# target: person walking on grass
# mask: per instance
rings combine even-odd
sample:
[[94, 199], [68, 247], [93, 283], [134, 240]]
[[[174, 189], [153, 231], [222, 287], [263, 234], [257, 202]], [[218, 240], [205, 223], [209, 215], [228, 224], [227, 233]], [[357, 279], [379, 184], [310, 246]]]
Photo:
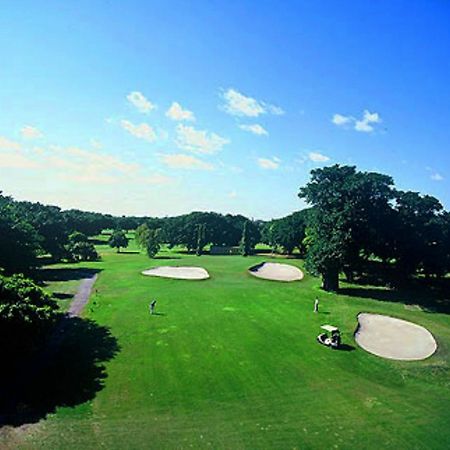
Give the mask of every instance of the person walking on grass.
[[314, 302], [314, 313], [318, 313], [319, 311], [319, 300], [317, 296]]
[[153, 300], [150, 304], [150, 314], [153, 315], [155, 311], [156, 301], [157, 300]]

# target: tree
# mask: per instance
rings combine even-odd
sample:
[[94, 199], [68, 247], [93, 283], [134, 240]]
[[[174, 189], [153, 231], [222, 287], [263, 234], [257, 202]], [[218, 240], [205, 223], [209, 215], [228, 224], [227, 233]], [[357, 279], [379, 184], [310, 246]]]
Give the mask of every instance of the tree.
[[161, 229], [150, 229], [147, 224], [141, 224], [136, 230], [135, 238], [137, 243], [141, 248], [145, 249], [147, 254], [150, 258], [154, 258], [160, 250], [161, 244]]
[[344, 269], [349, 279], [353, 278], [353, 270], [357, 268], [364, 253], [367, 255], [379, 245], [381, 224], [378, 223], [389, 211], [389, 203], [394, 196], [392, 178], [381, 174], [358, 172], [354, 166], [334, 166], [313, 170], [311, 180], [306, 186], [300, 189], [299, 196], [304, 199], [313, 206], [314, 210], [309, 219], [308, 239], [309, 243], [306, 265], [311, 272], [322, 275], [323, 288], [328, 291], [336, 291], [339, 287], [339, 273]]
[[68, 241], [66, 248], [67, 255], [68, 259], [75, 261], [92, 261], [97, 260], [99, 256], [93, 244], [89, 242], [87, 237], [82, 233], [78, 232], [74, 232], [69, 236]]
[[206, 244], [206, 225], [204, 224], [200, 224], [198, 225], [197, 226], [197, 243], [196, 254], [197, 256], [201, 256], [203, 252], [203, 249]]
[[117, 248], [117, 252], [120, 253], [120, 248], [124, 248], [128, 247], [129, 240], [128, 239], [124, 231], [120, 229], [116, 229], [112, 234], [108, 242], [109, 246], [113, 248]]
[[146, 246], [145, 246], [147, 254], [150, 258], [154, 258], [160, 250], [161, 244], [161, 230], [159, 229], [149, 229], [148, 238], [147, 236]]
[[37, 257], [42, 239], [37, 233], [30, 223], [28, 223], [18, 209], [16, 204], [11, 198], [2, 196], [0, 192], [0, 268], [4, 269], [6, 273], [28, 272], [38, 264]]
[[0, 275], [0, 337], [1, 347], [10, 351], [25, 350], [38, 344], [45, 333], [54, 322], [56, 320], [58, 307], [56, 302], [43, 289], [38, 286], [31, 280], [26, 278], [22, 275], [17, 274], [10, 277]]
[[428, 195], [422, 196], [415, 192], [406, 192], [398, 191], [396, 198], [395, 210], [396, 214], [396, 237], [393, 243], [395, 250], [396, 264], [399, 274], [405, 278], [414, 274], [421, 269], [425, 275], [443, 275], [446, 267], [445, 236], [445, 214], [442, 213], [443, 207], [437, 199]]
[[305, 249], [302, 243], [305, 236], [305, 232], [308, 215], [310, 211], [309, 209], [304, 209], [306, 210], [299, 211], [280, 219], [273, 220], [263, 225], [262, 232], [264, 242], [271, 246], [274, 252], [278, 247], [282, 247], [283, 251], [288, 254], [292, 254], [295, 248], [298, 248], [301, 254], [304, 254]]
[[41, 253], [50, 254], [54, 261], [58, 261], [64, 256], [65, 252], [64, 246], [66, 245], [69, 232], [65, 218], [59, 207], [43, 205], [39, 203], [25, 202], [14, 202], [22, 218], [30, 224], [41, 238], [40, 241]]
[[135, 240], [138, 246], [144, 248], [146, 242], [148, 238], [149, 226], [145, 223], [137, 227], [135, 231]]
[[251, 238], [249, 228], [249, 221], [246, 221], [243, 227], [242, 236], [240, 244], [240, 250], [241, 254], [245, 257], [251, 254], [252, 247], [251, 242]]

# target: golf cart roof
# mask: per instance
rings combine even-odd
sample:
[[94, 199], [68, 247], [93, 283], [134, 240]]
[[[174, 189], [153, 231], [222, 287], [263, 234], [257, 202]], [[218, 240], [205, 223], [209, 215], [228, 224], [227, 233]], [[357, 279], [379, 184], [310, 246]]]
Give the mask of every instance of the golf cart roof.
[[338, 331], [340, 330], [337, 327], [329, 325], [322, 325], [321, 328], [329, 332]]

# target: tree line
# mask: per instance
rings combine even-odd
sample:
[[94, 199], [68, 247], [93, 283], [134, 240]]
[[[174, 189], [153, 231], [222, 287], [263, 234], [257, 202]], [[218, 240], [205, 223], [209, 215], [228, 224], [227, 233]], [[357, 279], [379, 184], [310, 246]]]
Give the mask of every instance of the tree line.
[[[63, 210], [59, 207], [30, 202], [17, 201], [0, 193], [0, 267], [7, 273], [26, 273], [43, 261], [38, 256], [47, 255], [54, 262], [65, 260], [73, 261], [86, 260], [95, 260], [98, 256], [89, 238], [97, 235], [107, 228], [113, 230], [110, 242], [111, 246], [118, 249], [127, 247], [128, 243], [125, 232], [131, 230], [148, 229], [156, 244], [167, 244], [169, 248], [182, 245], [189, 252], [195, 251], [200, 255], [207, 245], [228, 246], [239, 246], [245, 225], [248, 221], [246, 235], [251, 249], [260, 241], [260, 229], [263, 222], [254, 222], [241, 215], [224, 215], [212, 212], [195, 212], [174, 217], [159, 218], [147, 217], [119, 217], [106, 214], [76, 210]], [[150, 253], [156, 253], [153, 248]]]

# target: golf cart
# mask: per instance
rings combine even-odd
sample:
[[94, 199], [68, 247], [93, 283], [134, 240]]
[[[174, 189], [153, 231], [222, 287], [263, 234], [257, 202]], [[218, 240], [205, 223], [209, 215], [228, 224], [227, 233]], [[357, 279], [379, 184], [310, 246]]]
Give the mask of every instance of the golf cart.
[[317, 336], [317, 341], [321, 344], [331, 348], [336, 349], [341, 345], [341, 338], [339, 329], [337, 327], [329, 325], [322, 325], [321, 328], [327, 332], [322, 333]]

